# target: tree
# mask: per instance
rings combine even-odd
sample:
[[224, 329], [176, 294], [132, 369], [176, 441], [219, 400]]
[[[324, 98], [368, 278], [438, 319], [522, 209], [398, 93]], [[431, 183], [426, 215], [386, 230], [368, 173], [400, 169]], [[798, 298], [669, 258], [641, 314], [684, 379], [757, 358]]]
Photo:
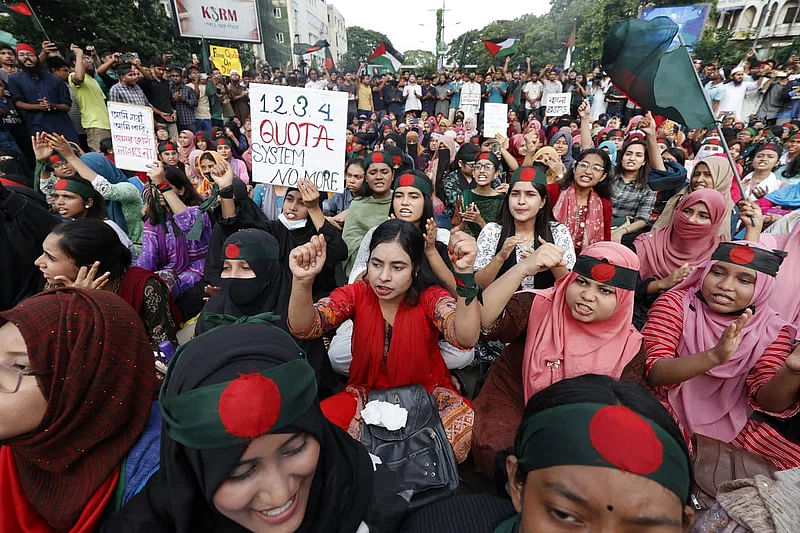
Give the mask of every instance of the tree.
[[751, 39], [737, 40], [733, 40], [733, 31], [723, 28], [718, 29], [707, 29], [695, 46], [694, 57], [701, 59], [704, 63], [716, 60], [720, 66], [731, 65], [735, 65], [745, 57], [747, 51], [752, 43]]
[[385, 34], [375, 31], [362, 28], [358, 26], [351, 26], [346, 28], [348, 46], [348, 50], [341, 59], [339, 66], [340, 70], [357, 70], [361, 62], [365, 62], [375, 49], [381, 42], [385, 42], [391, 46], [391, 42]]
[[413, 65], [418, 66], [420, 70], [432, 73], [436, 70], [436, 57], [432, 52], [425, 50], [410, 50], [404, 53], [404, 63], [408, 65]]

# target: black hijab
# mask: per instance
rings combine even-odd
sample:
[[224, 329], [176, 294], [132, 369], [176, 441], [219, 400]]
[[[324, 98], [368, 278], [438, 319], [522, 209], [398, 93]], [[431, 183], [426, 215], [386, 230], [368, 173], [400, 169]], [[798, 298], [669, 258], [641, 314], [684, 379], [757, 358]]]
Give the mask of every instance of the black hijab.
[[[288, 306], [292, 283], [292, 278], [288, 269], [281, 262], [278, 241], [273, 235], [261, 229], [250, 228], [241, 230], [229, 236], [219, 248], [220, 262], [224, 261], [229, 247], [234, 247], [242, 253], [237, 258], [246, 261], [257, 277], [248, 279], [220, 278], [219, 284], [220, 290], [205, 304], [195, 327], [195, 335], [199, 335], [234, 319], [266, 313], [272, 313], [271, 323], [288, 332]], [[334, 385], [334, 378], [323, 340], [319, 338], [298, 341], [317, 376], [321, 398], [327, 396]], [[269, 258], [253, 250], [273, 250], [273, 255]]]
[[[212, 503], [214, 493], [227, 478], [251, 441], [245, 438], [241, 444], [224, 448], [208, 449], [189, 448], [170, 438], [165, 422], [162, 431], [160, 469], [149, 481], [141, 493], [134, 497], [124, 509], [104, 524], [103, 532], [145, 531], [151, 533], [239, 533], [247, 530], [220, 514]], [[301, 533], [321, 532], [354, 533], [362, 521], [368, 521], [369, 508], [375, 505], [375, 476], [371, 459], [365, 448], [324, 417], [315, 401], [308, 410], [277, 432], [289, 434], [299, 432], [311, 435], [320, 442], [320, 457], [312, 483], [304, 521], [297, 531]], [[162, 394], [166, 399], [207, 386], [231, 381], [243, 374], [267, 371], [298, 358], [298, 346], [285, 331], [261, 324], [238, 324], [221, 327], [208, 332], [189, 343], [176, 355], [166, 389]], [[242, 409], [258, 409], [258, 405], [242, 405]]]

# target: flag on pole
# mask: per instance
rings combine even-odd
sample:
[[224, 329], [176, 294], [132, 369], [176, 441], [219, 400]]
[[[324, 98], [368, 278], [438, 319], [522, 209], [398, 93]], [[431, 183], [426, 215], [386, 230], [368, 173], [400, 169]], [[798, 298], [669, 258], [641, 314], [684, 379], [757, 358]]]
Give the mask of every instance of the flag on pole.
[[481, 40], [492, 57], [493, 57], [498, 59], [515, 54], [519, 48], [519, 40], [515, 38], [504, 38], [500, 39]]
[[610, 76], [613, 83], [623, 92], [638, 103], [645, 109], [691, 128], [713, 127], [715, 121], [685, 45], [667, 52], [680, 27], [667, 17], [657, 17], [651, 20], [627, 19], [613, 24], [605, 41], [602, 58], [602, 67]]
[[33, 13], [31, 8], [26, 1], [17, 2], [9, 1], [2, 1], [0, 4], [0, 11], [17, 17], [26, 20], [31, 20]]
[[571, 68], [574, 57], [576, 38], [576, 21], [573, 21], [573, 26], [572, 31], [570, 35], [566, 44], [566, 54], [564, 63], [563, 70], [567, 71]]
[[401, 54], [400, 54], [385, 42], [381, 42], [376, 48], [374, 52], [369, 56], [368, 61], [371, 63], [380, 65], [393, 72], [397, 72], [402, 64], [403, 58]]
[[315, 44], [299, 43], [295, 43], [293, 47], [293, 53], [296, 55], [303, 55], [315, 52], [330, 46], [327, 40], [318, 40]]

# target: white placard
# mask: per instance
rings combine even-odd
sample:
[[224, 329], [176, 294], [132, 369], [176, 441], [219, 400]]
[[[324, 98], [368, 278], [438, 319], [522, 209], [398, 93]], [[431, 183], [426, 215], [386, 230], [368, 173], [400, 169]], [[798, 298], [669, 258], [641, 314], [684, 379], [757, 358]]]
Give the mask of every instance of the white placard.
[[310, 178], [320, 191], [343, 192], [348, 102], [346, 92], [328, 91], [263, 84], [249, 84], [252, 130], [253, 181], [276, 185], [294, 187], [301, 178]]
[[483, 136], [493, 138], [498, 133], [505, 137], [508, 130], [508, 105], [499, 103], [486, 103], [484, 106], [484, 113]]
[[481, 100], [481, 95], [480, 84], [469, 82], [463, 85], [461, 90], [460, 101], [460, 106], [480, 106]]
[[148, 171], [147, 164], [157, 159], [156, 141], [154, 133], [153, 112], [151, 108], [142, 106], [109, 101], [107, 105], [108, 109], [115, 163], [118, 168], [135, 171]]
[[545, 116], [559, 116], [570, 113], [571, 93], [552, 93], [547, 95], [545, 101], [546, 111]]
[[227, 0], [219, 2], [214, 2], [207, 0], [173, 0], [173, 10], [177, 17], [177, 23], [179, 32], [182, 37], [188, 37], [249, 42], [261, 42], [261, 36], [258, 7], [255, 0]]

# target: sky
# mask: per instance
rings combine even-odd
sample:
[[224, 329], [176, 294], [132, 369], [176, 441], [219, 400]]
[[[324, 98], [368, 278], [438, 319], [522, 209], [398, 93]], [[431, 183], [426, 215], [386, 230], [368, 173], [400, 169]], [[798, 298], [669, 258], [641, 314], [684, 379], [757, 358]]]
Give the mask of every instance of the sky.
[[[343, 14], [346, 26], [359, 26], [384, 33], [399, 52], [403, 53], [409, 50], [420, 49], [435, 51], [436, 15], [435, 10], [442, 5], [436, 0], [403, 0], [399, 2], [354, 0], [327, 0]], [[493, 2], [485, 0], [450, 0], [445, 4], [444, 23], [444, 41], [449, 42], [466, 31], [482, 28], [494, 20], [513, 19], [527, 13], [542, 14], [547, 12], [550, 6], [548, 0], [537, 0], [530, 2], [519, 0], [497, 0]], [[489, 4], [492, 8], [487, 12]]]

